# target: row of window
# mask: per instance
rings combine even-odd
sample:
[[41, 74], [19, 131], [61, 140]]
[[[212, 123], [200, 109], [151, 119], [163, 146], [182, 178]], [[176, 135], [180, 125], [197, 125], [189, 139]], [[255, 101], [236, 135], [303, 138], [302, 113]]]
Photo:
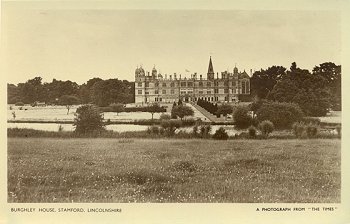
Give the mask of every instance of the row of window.
[[[249, 90], [248, 85], [245, 85], [244, 88], [242, 86], [242, 94], [249, 94]], [[230, 93], [232, 94], [236, 94], [236, 89], [232, 89], [230, 92], [229, 89], [224, 89], [224, 93], [226, 94]], [[181, 96], [182, 95], [187, 94], [193, 94], [193, 92], [191, 91], [180, 91]], [[198, 94], [202, 95], [203, 94], [212, 94], [212, 92], [210, 91], [206, 91], [206, 93], [203, 91], [198, 91]], [[214, 89], [214, 93], [217, 94], [219, 94], [219, 89]], [[161, 94], [167, 94], [167, 90], [163, 90], [162, 89]], [[173, 90], [170, 90], [170, 94], [175, 94], [175, 90], [171, 89]], [[138, 90], [138, 95], [142, 95], [142, 90]], [[153, 94], [159, 94], [159, 90], [155, 90], [155, 93]], [[149, 91], [145, 91], [145, 95], [149, 95]]]
[[[193, 82], [180, 82], [180, 86], [183, 87], [193, 87]], [[221, 84], [223, 83], [225, 87], [226, 86], [229, 86], [229, 81], [225, 81], [225, 82], [221, 82]], [[212, 83], [210, 82], [206, 82], [206, 86], [209, 87], [213, 86], [212, 85]], [[205, 82], [199, 82], [199, 87], [203, 87]], [[163, 87], [167, 87], [167, 83], [163, 82], [161, 86]], [[219, 86], [219, 82], [217, 81], [215, 81], [214, 84], [214, 86]], [[170, 87], [175, 87], [175, 83], [173, 82], [171, 82], [170, 85]], [[232, 81], [232, 86], [236, 86], [236, 81]], [[138, 87], [142, 87], [142, 82], [138, 82]], [[145, 87], [149, 87], [149, 82], [145, 82]], [[157, 81], [155, 84], [155, 87], [159, 87], [159, 83]], [[250, 83], [247, 81], [243, 81], [242, 84], [245, 83]]]

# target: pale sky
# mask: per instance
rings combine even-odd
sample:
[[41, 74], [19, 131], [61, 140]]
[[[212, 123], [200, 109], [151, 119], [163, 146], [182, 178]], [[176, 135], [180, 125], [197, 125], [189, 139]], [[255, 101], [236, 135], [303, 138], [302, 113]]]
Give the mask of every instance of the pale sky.
[[[58, 10], [48, 9], [19, 9], [9, 4], [2, 10], [2, 44], [5, 57], [3, 70], [6, 74], [7, 82], [17, 84], [39, 75], [48, 83], [54, 78], [61, 80], [71, 80], [81, 84], [94, 77], [99, 77], [103, 79], [116, 78], [134, 81], [134, 72], [137, 66], [141, 64], [146, 71], [150, 71], [154, 66], [163, 74], [171, 74], [175, 73], [190, 76], [191, 72], [206, 75], [210, 55], [212, 57], [215, 73], [229, 69], [231, 72], [236, 63], [240, 71], [258, 70], [274, 65], [281, 65], [289, 68], [291, 63], [295, 61], [299, 67], [312, 70], [315, 65], [330, 61], [340, 65], [341, 35], [340, 13], [336, 11], [266, 11], [244, 10], [120, 10], [62, 9]], [[186, 73], [186, 68], [190, 73]]]

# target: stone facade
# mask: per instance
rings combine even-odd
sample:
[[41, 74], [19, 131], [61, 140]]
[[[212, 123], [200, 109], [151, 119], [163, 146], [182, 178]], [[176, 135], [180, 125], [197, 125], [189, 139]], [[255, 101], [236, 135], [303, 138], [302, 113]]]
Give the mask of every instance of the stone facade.
[[167, 75], [157, 74], [157, 69], [153, 68], [151, 73], [149, 72], [146, 73], [142, 67], [136, 69], [135, 74], [135, 104], [155, 103], [172, 103], [180, 99], [185, 102], [197, 101], [199, 98], [205, 100], [212, 102], [237, 102], [239, 94], [250, 95], [250, 76], [244, 71], [239, 73], [237, 67], [234, 68], [232, 73], [227, 71], [221, 72], [221, 76], [219, 79], [219, 75], [217, 72], [216, 79], [211, 59], [210, 57], [208, 71], [206, 79], [203, 78], [202, 75], [197, 76], [197, 73], [191, 74], [191, 78], [181, 78], [181, 75], [174, 74], [167, 77]]

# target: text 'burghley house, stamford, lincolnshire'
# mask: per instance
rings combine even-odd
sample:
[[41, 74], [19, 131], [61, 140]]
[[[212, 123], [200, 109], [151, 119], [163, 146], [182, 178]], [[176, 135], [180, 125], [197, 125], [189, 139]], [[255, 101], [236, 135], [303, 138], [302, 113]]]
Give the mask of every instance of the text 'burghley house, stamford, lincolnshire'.
[[200, 99], [206, 100], [212, 102], [237, 102], [240, 95], [250, 95], [250, 76], [244, 71], [239, 73], [237, 67], [233, 68], [233, 73], [229, 73], [228, 71], [221, 72], [221, 76], [219, 79], [219, 74], [215, 77], [214, 71], [211, 58], [210, 57], [207, 78], [208, 79], [204, 79], [201, 74], [198, 78], [196, 73], [192, 74], [190, 78], [181, 78], [181, 74], [178, 78], [176, 73], [172, 76], [157, 74], [157, 70], [153, 67], [151, 74], [148, 72], [146, 73], [142, 67], [136, 69], [135, 74], [135, 103], [139, 104], [148, 103], [172, 103], [180, 99], [186, 102], [196, 101]]

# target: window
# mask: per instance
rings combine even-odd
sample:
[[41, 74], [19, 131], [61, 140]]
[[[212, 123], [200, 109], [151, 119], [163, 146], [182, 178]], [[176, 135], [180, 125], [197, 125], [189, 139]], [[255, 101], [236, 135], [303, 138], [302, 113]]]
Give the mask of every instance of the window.
[[175, 87], [175, 83], [173, 82], [171, 82], [170, 86], [173, 87]]
[[224, 83], [224, 86], [228, 86], [229, 84], [228, 80], [227, 82], [226, 80]]
[[138, 94], [141, 95], [142, 94], [142, 90], [138, 90]]
[[181, 87], [186, 87], [186, 82], [181, 82]]
[[159, 85], [159, 83], [157, 81], [155, 84], [155, 87], [158, 87]]
[[149, 87], [149, 82], [145, 82], [145, 87]]
[[228, 89], [224, 89], [224, 93], [228, 93]]
[[199, 82], [199, 87], [203, 87], [203, 82]]
[[193, 83], [192, 82], [188, 82], [187, 85], [188, 87], [192, 87], [193, 85]]
[[215, 93], [217, 94], [218, 93], [218, 89], [215, 89], [214, 92]]
[[214, 84], [216, 86], [218, 86], [218, 81], [215, 81]]
[[211, 87], [211, 82], [207, 82], [207, 87]]
[[162, 83], [162, 87], [166, 87], [166, 83]]
[[232, 86], [236, 86], [236, 81], [232, 81]]
[[246, 84], [244, 80], [242, 83], [242, 94], [245, 94], [246, 92]]
[[155, 94], [159, 94], [159, 91], [157, 90], [155, 90]]
[[166, 90], [162, 90], [162, 94], [166, 94]]
[[199, 91], [199, 94], [203, 94], [203, 91]]
[[138, 87], [142, 87], [142, 82], [139, 82], [138, 85]]
[[147, 95], [150, 93], [147, 91], [144, 93]]
[[211, 94], [211, 91], [207, 91], [207, 94]]
[[159, 101], [158, 100], [158, 98], [155, 98], [155, 102]]
[[172, 94], [176, 93], [175, 92], [172, 88], [171, 93]]

